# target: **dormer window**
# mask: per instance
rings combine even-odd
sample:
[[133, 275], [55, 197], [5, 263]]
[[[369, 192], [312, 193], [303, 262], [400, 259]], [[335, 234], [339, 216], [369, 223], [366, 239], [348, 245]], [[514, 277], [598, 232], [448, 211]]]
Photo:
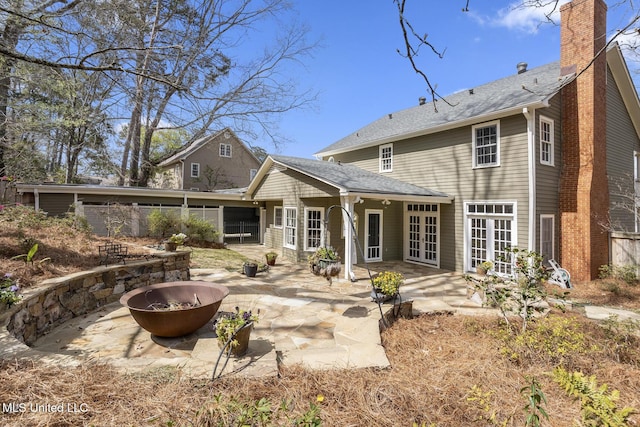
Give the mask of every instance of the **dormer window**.
[[220, 146], [220, 151], [219, 153], [220, 157], [226, 157], [231, 158], [232, 156], [232, 149], [231, 144], [221, 143]]
[[393, 162], [393, 144], [386, 144], [379, 147], [379, 172], [392, 172]]

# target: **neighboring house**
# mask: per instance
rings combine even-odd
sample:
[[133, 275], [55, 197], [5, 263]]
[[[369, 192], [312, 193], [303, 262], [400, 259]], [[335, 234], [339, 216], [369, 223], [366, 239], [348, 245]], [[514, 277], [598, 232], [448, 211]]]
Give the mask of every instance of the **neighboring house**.
[[180, 189], [194, 191], [209, 191], [233, 188], [242, 188], [248, 186], [260, 166], [260, 162], [252, 152], [237, 136], [231, 129], [226, 128], [216, 134], [196, 140], [186, 145], [178, 151], [158, 163], [158, 169], [149, 186], [157, 188], [172, 189]]
[[[636, 209], [627, 210], [619, 208], [625, 198], [634, 195], [634, 178], [639, 177], [640, 129], [640, 102], [618, 45], [606, 46], [606, 6], [602, 0], [575, 0], [561, 7], [561, 61], [528, 70], [526, 64], [519, 64], [517, 74], [446, 97], [435, 105], [422, 99], [417, 106], [387, 115], [318, 152], [319, 161], [271, 155], [263, 164], [245, 196], [266, 206], [265, 244], [280, 249], [285, 257], [302, 260], [318, 246], [332, 245], [342, 253], [345, 277], [350, 277], [352, 262], [391, 260], [402, 260], [461, 272], [474, 271], [476, 265], [488, 259], [496, 262], [496, 272], [508, 274], [512, 266], [500, 259], [508, 246], [538, 251], [548, 259], [558, 259], [577, 282], [597, 277], [599, 267], [609, 262], [608, 233], [613, 223], [620, 230], [637, 231]], [[341, 212], [347, 212], [354, 220], [357, 241], [350, 226], [343, 225]]]

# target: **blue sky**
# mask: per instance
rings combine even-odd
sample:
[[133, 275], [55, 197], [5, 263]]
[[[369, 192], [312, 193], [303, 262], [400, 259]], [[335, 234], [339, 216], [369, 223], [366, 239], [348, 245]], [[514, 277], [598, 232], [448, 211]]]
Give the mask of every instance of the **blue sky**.
[[[357, 1], [353, 0], [332, 0], [314, 1], [302, 0], [296, 4], [301, 20], [310, 26], [310, 40], [319, 40], [320, 46], [297, 75], [301, 87], [308, 87], [320, 93], [314, 108], [286, 113], [280, 123], [280, 132], [292, 141], [276, 151], [280, 154], [311, 158], [314, 153], [384, 115], [417, 105], [419, 96], [430, 98], [425, 83], [413, 72], [408, 61], [395, 51], [403, 45], [395, 4], [390, 0]], [[548, 24], [538, 25], [542, 18], [539, 10], [513, 8], [517, 3], [499, 0], [470, 0], [470, 12], [462, 12], [466, 0], [408, 0], [406, 13], [419, 33], [428, 33], [428, 39], [436, 46], [446, 50], [443, 60], [423, 49], [418, 59], [420, 67], [426, 72], [440, 94], [446, 95], [516, 73], [516, 63], [526, 62], [533, 68], [559, 59], [559, 27]], [[610, 6], [608, 17], [608, 32], [624, 27], [631, 17], [630, 9]]]

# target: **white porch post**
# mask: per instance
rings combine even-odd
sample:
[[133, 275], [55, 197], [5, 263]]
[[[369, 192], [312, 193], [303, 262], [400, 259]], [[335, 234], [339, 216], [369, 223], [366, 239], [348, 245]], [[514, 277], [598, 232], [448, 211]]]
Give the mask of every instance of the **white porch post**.
[[[344, 278], [347, 280], [351, 280], [356, 276], [353, 272], [354, 258], [354, 236], [353, 231], [349, 217], [353, 218], [354, 212], [354, 204], [355, 198], [348, 196], [341, 196], [341, 205], [344, 210], [342, 213], [343, 220], [344, 250]], [[349, 213], [348, 217], [345, 212], [345, 211]]]

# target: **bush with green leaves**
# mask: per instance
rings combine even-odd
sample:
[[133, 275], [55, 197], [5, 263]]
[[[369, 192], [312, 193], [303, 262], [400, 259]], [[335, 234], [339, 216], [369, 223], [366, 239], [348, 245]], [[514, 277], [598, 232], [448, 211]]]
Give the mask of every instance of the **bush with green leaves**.
[[210, 243], [214, 242], [218, 239], [219, 235], [214, 226], [204, 219], [193, 215], [190, 215], [184, 222], [184, 226], [186, 230], [186, 234], [191, 244], [196, 245], [200, 243]]
[[572, 359], [580, 355], [601, 351], [601, 349], [591, 343], [588, 335], [583, 330], [580, 323], [574, 317], [567, 317], [553, 314], [549, 315], [536, 321], [525, 331], [515, 335], [509, 325], [489, 333], [503, 342], [499, 352], [514, 362], [522, 364], [534, 364], [538, 363], [553, 364], [571, 364]]
[[600, 279], [614, 279], [621, 280], [630, 285], [637, 285], [639, 282], [637, 271], [637, 266], [633, 265], [616, 266], [611, 264], [603, 265], [599, 268], [599, 275]]
[[500, 261], [510, 264], [512, 271], [510, 275], [501, 275], [495, 274], [482, 277], [478, 279], [468, 275], [464, 275], [467, 282], [472, 283], [474, 288], [485, 296], [484, 304], [499, 309], [506, 323], [510, 324], [510, 315], [518, 315], [522, 320], [521, 331], [526, 331], [528, 323], [536, 313], [545, 310], [547, 293], [543, 285], [549, 277], [549, 273], [543, 264], [543, 257], [534, 251], [525, 250], [516, 248], [505, 248], [505, 255], [500, 257]]
[[18, 282], [14, 278], [11, 273], [5, 273], [0, 279], [0, 302], [10, 306], [20, 300], [18, 293], [20, 288]]
[[581, 409], [582, 425], [587, 426], [626, 427], [629, 416], [637, 412], [636, 409], [629, 407], [618, 409], [616, 403], [619, 399], [619, 390], [613, 390], [609, 393], [607, 384], [598, 385], [595, 376], [586, 377], [580, 372], [568, 372], [562, 367], [556, 367], [553, 372], [553, 378], [569, 395], [580, 399]]
[[173, 210], [163, 211], [159, 209], [153, 209], [147, 217], [149, 231], [152, 235], [161, 237], [163, 238], [172, 234], [180, 232], [182, 222], [179, 214]]
[[611, 315], [600, 323], [611, 344], [607, 349], [612, 352], [617, 362], [640, 366], [640, 321], [631, 318], [621, 319], [616, 315]]

